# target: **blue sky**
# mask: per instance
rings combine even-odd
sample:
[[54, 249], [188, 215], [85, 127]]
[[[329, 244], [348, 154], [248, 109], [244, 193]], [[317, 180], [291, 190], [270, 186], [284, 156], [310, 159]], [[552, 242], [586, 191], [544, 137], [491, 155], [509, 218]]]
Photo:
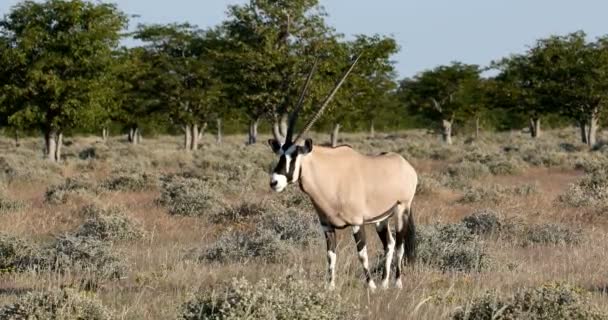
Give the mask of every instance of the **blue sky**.
[[[393, 57], [400, 77], [411, 76], [420, 71], [456, 60], [468, 63], [486, 65], [491, 61], [513, 53], [522, 52], [538, 38], [554, 34], [563, 34], [582, 29], [592, 38], [608, 33], [608, 27], [605, 16], [608, 11], [608, 1], [601, 0], [405, 0], [320, 0], [329, 15], [328, 22], [344, 35], [377, 33], [394, 36], [402, 50]], [[187, 21], [202, 27], [212, 26], [223, 20], [227, 4], [242, 3], [248, 0], [173, 0], [169, 1], [133, 0], [117, 0], [119, 7], [127, 13], [142, 15], [133, 24], [140, 22], [157, 22], [162, 23]], [[18, 0], [0, 0], [0, 14], [5, 14]]]

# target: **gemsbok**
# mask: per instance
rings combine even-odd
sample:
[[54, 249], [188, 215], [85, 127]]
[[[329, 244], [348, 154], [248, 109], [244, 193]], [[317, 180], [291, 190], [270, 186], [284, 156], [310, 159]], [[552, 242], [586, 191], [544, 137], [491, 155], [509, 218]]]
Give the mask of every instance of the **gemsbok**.
[[[360, 55], [354, 61], [325, 99], [318, 110], [294, 139], [292, 138], [296, 121], [317, 64], [316, 61], [308, 75], [295, 108], [290, 115], [285, 139], [282, 143], [274, 139], [268, 141], [273, 151], [280, 157], [271, 175], [270, 186], [275, 192], [281, 192], [290, 184], [298, 182], [301, 190], [309, 196], [316, 210], [326, 239], [329, 270], [329, 286], [332, 290], [335, 286], [336, 246], [336, 229], [352, 227], [359, 259], [363, 267], [368, 288], [373, 291], [376, 287], [372, 278], [368, 261], [364, 225], [374, 223], [385, 252], [381, 287], [389, 288], [389, 277], [395, 246], [397, 254], [395, 287], [402, 288], [401, 282], [404, 253], [410, 263], [415, 258], [415, 226], [411, 207], [418, 180], [416, 171], [402, 156], [389, 152], [376, 155], [364, 155], [347, 146], [341, 146], [333, 148], [314, 145], [311, 139], [306, 139], [301, 143], [303, 137], [318, 119], [326, 108], [333, 97], [358, 62]], [[396, 228], [396, 242], [390, 232], [389, 221], [390, 216], [394, 217]]]

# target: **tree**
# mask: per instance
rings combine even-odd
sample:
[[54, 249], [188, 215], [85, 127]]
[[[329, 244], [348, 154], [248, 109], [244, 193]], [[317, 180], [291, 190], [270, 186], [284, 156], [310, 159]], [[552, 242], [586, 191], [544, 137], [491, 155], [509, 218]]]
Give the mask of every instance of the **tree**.
[[585, 33], [581, 31], [563, 36], [556, 36], [540, 40], [536, 49], [540, 58], [546, 66], [545, 75], [547, 79], [549, 96], [557, 111], [570, 117], [579, 123], [581, 130], [581, 141], [592, 147], [596, 144], [596, 135], [600, 116], [605, 113], [606, 106], [608, 102], [608, 37], [599, 38], [594, 42], [587, 42]]
[[437, 67], [431, 70], [425, 71], [417, 75], [412, 79], [407, 79], [401, 82], [400, 87], [400, 95], [403, 102], [414, 112], [423, 114], [427, 118], [441, 124], [441, 130], [443, 141], [448, 144], [452, 144], [452, 126], [457, 117], [467, 106], [466, 101], [462, 99], [462, 95], [458, 95], [465, 85], [479, 80], [479, 75], [480, 71], [477, 65], [469, 65], [455, 62], [450, 65]]
[[[256, 0], [247, 4], [231, 6], [228, 11], [228, 18], [222, 25], [221, 29], [225, 40], [225, 46], [219, 55], [222, 59], [222, 74], [227, 87], [229, 96], [233, 97], [231, 104], [244, 110], [250, 120], [249, 143], [256, 143], [257, 127], [261, 118], [269, 118], [273, 123], [273, 133], [278, 140], [283, 140], [287, 125], [287, 115], [293, 107], [305, 77], [316, 57], [324, 55], [323, 47], [334, 44], [336, 37], [331, 28], [327, 27], [324, 20], [325, 14], [318, 5], [318, 0]], [[311, 89], [310, 98], [314, 101], [317, 90]], [[314, 83], [318, 86], [321, 76], [316, 76]], [[319, 73], [323, 73], [324, 66], [319, 64]]]
[[170, 117], [174, 124], [181, 126], [184, 133], [184, 148], [189, 151], [197, 149], [199, 144], [200, 130], [205, 127], [210, 115], [218, 107], [221, 91], [221, 85], [216, 77], [214, 61], [212, 57], [210, 46], [216, 42], [215, 35], [212, 31], [206, 32], [188, 24], [171, 24], [169, 25], [158, 25], [140, 26], [134, 37], [146, 43], [145, 48], [153, 64], [152, 71], [157, 73], [155, 77], [155, 88], [163, 109]]
[[2, 54], [0, 63], [6, 67], [5, 74], [8, 78], [1, 91], [8, 109], [10, 125], [20, 128], [39, 128], [44, 134], [46, 146], [45, 150], [46, 158], [52, 161], [60, 161], [63, 132], [77, 125], [86, 127], [92, 125], [96, 111], [102, 108], [108, 72], [111, 64], [113, 50], [118, 44], [120, 32], [125, 26], [128, 18], [112, 4], [94, 3], [78, 0], [71, 1], [49, 0], [42, 3], [27, 1], [17, 4], [13, 9], [0, 23], [0, 35], [8, 45], [8, 49]]

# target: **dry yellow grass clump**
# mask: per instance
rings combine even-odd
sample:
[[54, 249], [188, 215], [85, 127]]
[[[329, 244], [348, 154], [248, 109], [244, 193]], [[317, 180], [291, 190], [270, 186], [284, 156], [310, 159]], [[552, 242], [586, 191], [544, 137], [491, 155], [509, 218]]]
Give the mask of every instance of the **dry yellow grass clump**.
[[[228, 136], [220, 146], [206, 136], [199, 151], [189, 154], [180, 149], [180, 139], [172, 137], [151, 138], [134, 147], [117, 138], [104, 143], [93, 137], [66, 138], [65, 161], [55, 166], [41, 160], [39, 139], [24, 140], [19, 148], [0, 138], [0, 316], [17, 312], [48, 315], [57, 311], [40, 309], [47, 300], [67, 304], [61, 315], [69, 319], [91, 313], [115, 319], [266, 319], [279, 318], [312, 319], [539, 319], [606, 318], [608, 276], [602, 266], [608, 265], [608, 205], [608, 151], [601, 148], [592, 152], [574, 142], [575, 132], [548, 132], [536, 141], [518, 133], [488, 134], [480, 139], [443, 146], [436, 137], [417, 130], [369, 138], [362, 134], [345, 134], [342, 141], [365, 153], [398, 152], [411, 162], [422, 178], [413, 206], [419, 231], [417, 264], [407, 269], [403, 290], [366, 292], [350, 229], [338, 232], [337, 289], [329, 294], [323, 290], [326, 268], [325, 245], [313, 209], [307, 198], [294, 185], [281, 194], [270, 193], [267, 176], [275, 157], [265, 144], [245, 146], [245, 136]], [[381, 243], [369, 235], [371, 260], [380, 267]], [[315, 141], [322, 144], [327, 137], [312, 134]]]

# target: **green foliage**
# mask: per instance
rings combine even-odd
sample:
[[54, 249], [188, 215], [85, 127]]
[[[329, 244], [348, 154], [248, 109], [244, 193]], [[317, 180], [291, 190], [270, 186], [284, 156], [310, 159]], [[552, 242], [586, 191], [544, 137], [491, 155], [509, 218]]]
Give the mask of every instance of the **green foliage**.
[[197, 178], [192, 177], [188, 178], [174, 175], [161, 178], [161, 194], [158, 202], [167, 208], [170, 214], [190, 216], [200, 216], [211, 215], [218, 210], [219, 200], [219, 195], [215, 192], [213, 187], [209, 183]]
[[103, 110], [107, 92], [108, 73], [112, 62], [112, 50], [117, 46], [120, 37], [119, 32], [126, 26], [126, 17], [113, 4], [73, 1], [48, 0], [44, 2], [25, 1], [18, 4], [0, 22], [0, 38], [12, 45], [0, 55], [0, 72], [5, 80], [0, 93], [6, 102], [3, 106], [10, 106], [8, 112], [10, 124], [18, 128], [38, 128], [48, 132], [52, 131], [59, 132], [78, 126], [85, 127], [93, 124], [98, 113]]
[[55, 185], [48, 187], [45, 193], [45, 202], [52, 204], [58, 204], [65, 203], [68, 199], [70, 195], [77, 194], [87, 194], [94, 190], [94, 187], [92, 183], [80, 177], [74, 178], [67, 178], [63, 183]]
[[112, 319], [112, 314], [92, 293], [78, 292], [74, 290], [65, 288], [67, 289], [27, 293], [16, 302], [11, 304], [0, 307], [0, 318], [10, 320], [24, 320], [28, 319], [37, 320], [47, 319], [68, 320], [108, 320]]
[[480, 271], [489, 266], [489, 258], [483, 245], [478, 236], [474, 235], [464, 224], [445, 224], [443, 225], [435, 225], [418, 228], [418, 233], [417, 258], [424, 263], [445, 271], [461, 271], [465, 272]]
[[143, 191], [153, 189], [156, 185], [156, 177], [153, 176], [144, 172], [118, 172], [104, 180], [99, 187], [112, 191]]
[[569, 185], [568, 190], [559, 196], [558, 200], [563, 203], [573, 207], [594, 206], [604, 207], [607, 199], [608, 199], [608, 171], [603, 169], [594, 170], [582, 177], [577, 183]]
[[39, 248], [34, 244], [22, 238], [0, 233], [0, 274], [5, 272], [22, 271], [30, 268], [40, 260], [40, 256]]
[[194, 295], [191, 299], [182, 305], [178, 319], [188, 320], [217, 319], [269, 319], [292, 319], [296, 320], [313, 319], [358, 319], [359, 315], [354, 307], [347, 304], [337, 294], [312, 283], [307, 279], [300, 280], [290, 277], [272, 281], [265, 279], [253, 284], [244, 279], [235, 279], [227, 286], [214, 291], [202, 290]]
[[452, 314], [451, 318], [455, 320], [504, 320], [529, 319], [534, 320], [607, 319], [608, 315], [600, 311], [590, 303], [588, 294], [570, 285], [554, 284], [533, 288], [525, 288], [517, 291], [512, 297], [506, 298], [494, 292], [487, 292], [482, 296], [475, 298]]
[[130, 240], [139, 239], [144, 236], [144, 232], [140, 225], [126, 215], [124, 208], [118, 207], [110, 207], [106, 209], [100, 207], [96, 205], [89, 205], [82, 208], [83, 215], [87, 217], [85, 221], [73, 235], [77, 237], [88, 237], [96, 239], [113, 241], [118, 240]]

